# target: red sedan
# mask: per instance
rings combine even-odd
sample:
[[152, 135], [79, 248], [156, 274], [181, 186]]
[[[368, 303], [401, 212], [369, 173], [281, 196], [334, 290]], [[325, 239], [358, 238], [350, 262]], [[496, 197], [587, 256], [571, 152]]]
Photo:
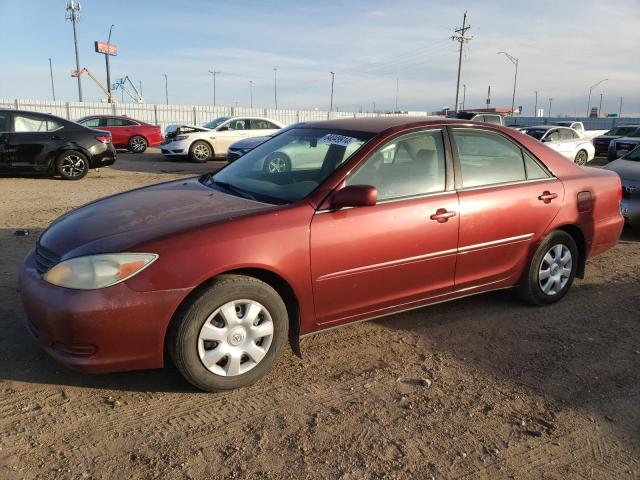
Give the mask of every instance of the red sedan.
[[[451, 120], [427, 120], [402, 116], [303, 123], [281, 132], [217, 173], [146, 187], [93, 202], [59, 218], [41, 235], [36, 249], [26, 257], [19, 282], [30, 331], [44, 349], [63, 364], [89, 373], [162, 367], [166, 350], [185, 378], [201, 389], [212, 391], [241, 387], [257, 380], [269, 370], [289, 339], [297, 353], [299, 337], [332, 327], [496, 289], [513, 288], [523, 300], [536, 305], [552, 304], [566, 295], [575, 277], [584, 276], [586, 260], [616, 245], [624, 223], [619, 210], [622, 186], [616, 173], [577, 166], [533, 138], [500, 126]], [[276, 171], [264, 167], [279, 158], [287, 167]]]
[[76, 122], [87, 127], [108, 131], [111, 133], [114, 146], [117, 148], [127, 149], [133, 153], [143, 153], [150, 146], [156, 146], [162, 144], [163, 138], [160, 126], [150, 124], [124, 116], [93, 115], [81, 118]]

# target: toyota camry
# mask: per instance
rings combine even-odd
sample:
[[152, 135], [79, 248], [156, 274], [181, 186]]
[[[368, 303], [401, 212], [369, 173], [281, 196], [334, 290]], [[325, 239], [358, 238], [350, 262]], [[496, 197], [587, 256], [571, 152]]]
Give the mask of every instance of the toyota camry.
[[[299, 338], [330, 328], [497, 289], [511, 288], [527, 303], [547, 306], [565, 297], [575, 278], [584, 276], [586, 260], [616, 245], [624, 223], [620, 213], [621, 183], [615, 172], [580, 167], [534, 138], [502, 126], [464, 121], [391, 116], [302, 123], [267, 140], [215, 174], [164, 183], [122, 193], [85, 205], [58, 218], [42, 235], [21, 269], [20, 286], [29, 331], [50, 355], [67, 366], [90, 373], [162, 367], [166, 351], [185, 379], [203, 390], [216, 391], [246, 386], [268, 373], [288, 342], [299, 355]], [[283, 158], [286, 151], [287, 169], [264, 168], [275, 158]]]

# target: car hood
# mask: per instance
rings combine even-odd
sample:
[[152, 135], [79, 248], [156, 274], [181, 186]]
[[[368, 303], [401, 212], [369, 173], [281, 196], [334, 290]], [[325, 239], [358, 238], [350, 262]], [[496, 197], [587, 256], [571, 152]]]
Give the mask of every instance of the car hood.
[[230, 148], [239, 149], [249, 148], [253, 148], [263, 143], [272, 137], [269, 136], [260, 136], [256, 137], [251, 137], [244, 139], [238, 141], [232, 144]]
[[602, 168], [613, 171], [617, 173], [623, 180], [634, 181], [640, 181], [640, 161], [628, 160], [621, 158], [610, 163]]
[[84, 205], [58, 218], [42, 235], [39, 240], [40, 244], [65, 259], [83, 255], [125, 251], [151, 240], [206, 225], [224, 222], [259, 211], [278, 208], [278, 206], [259, 202], [223, 193], [202, 185], [197, 177], [145, 187], [115, 195]]

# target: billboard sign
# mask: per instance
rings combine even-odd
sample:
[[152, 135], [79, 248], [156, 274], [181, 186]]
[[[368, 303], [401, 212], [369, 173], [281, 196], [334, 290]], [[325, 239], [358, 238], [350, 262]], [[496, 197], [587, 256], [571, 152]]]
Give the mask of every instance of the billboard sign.
[[95, 41], [95, 52], [98, 53], [105, 54], [113, 56], [117, 56], [117, 47], [115, 44], [111, 44], [106, 42], [99, 41]]

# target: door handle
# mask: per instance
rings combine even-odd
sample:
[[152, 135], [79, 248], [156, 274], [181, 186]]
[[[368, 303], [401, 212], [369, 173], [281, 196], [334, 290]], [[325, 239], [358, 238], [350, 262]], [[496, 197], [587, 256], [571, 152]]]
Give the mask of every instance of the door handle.
[[429, 217], [431, 218], [429, 219], [437, 221], [438, 223], [442, 223], [447, 222], [449, 218], [456, 216], [456, 212], [450, 211], [445, 210], [447, 209], [441, 208]]
[[552, 193], [547, 190], [542, 193], [538, 198], [540, 200], [547, 204], [551, 202], [551, 200], [552, 200], [558, 197], [558, 194], [554, 193]]

